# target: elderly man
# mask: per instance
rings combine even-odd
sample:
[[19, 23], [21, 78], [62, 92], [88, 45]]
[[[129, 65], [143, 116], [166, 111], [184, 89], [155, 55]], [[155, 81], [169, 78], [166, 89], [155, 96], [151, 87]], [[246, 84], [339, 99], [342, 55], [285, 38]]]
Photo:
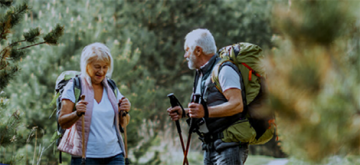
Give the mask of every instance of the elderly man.
[[204, 122], [201, 124], [196, 123], [198, 126], [197, 131], [203, 143], [204, 157], [204, 164], [208, 165], [217, 164], [235, 164], [240, 165], [244, 164], [248, 154], [248, 145], [240, 143], [218, 150], [214, 142], [218, 140], [223, 136], [222, 132], [241, 117], [244, 117], [243, 110], [244, 109], [241, 89], [242, 86], [240, 77], [240, 73], [236, 66], [230, 62], [220, 67], [219, 80], [222, 91], [219, 91], [211, 81], [211, 74], [214, 67], [220, 60], [216, 53], [217, 48], [213, 37], [209, 30], [205, 29], [196, 29], [187, 34], [185, 38], [185, 42], [184, 46], [185, 52], [184, 56], [187, 60], [189, 69], [196, 70], [196, 74], [193, 89], [193, 94], [201, 94], [201, 104], [192, 102], [188, 104], [188, 109], [187, 107], [183, 113], [179, 106], [172, 108], [168, 108], [168, 113], [172, 120], [178, 120], [186, 116], [193, 118], [202, 118]]

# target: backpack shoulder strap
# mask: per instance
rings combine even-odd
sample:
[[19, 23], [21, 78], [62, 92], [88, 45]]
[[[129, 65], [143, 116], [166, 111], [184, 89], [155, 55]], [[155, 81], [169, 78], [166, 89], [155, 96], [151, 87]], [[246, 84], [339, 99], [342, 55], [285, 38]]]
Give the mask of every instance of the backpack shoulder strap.
[[211, 74], [211, 81], [215, 84], [216, 88], [220, 91], [219, 92], [223, 93], [222, 90], [221, 86], [220, 85], [219, 78], [219, 74], [221, 70], [224, 66], [229, 66], [233, 68], [238, 74], [239, 72], [240, 80], [241, 78], [241, 82], [242, 84], [242, 79], [241, 74], [239, 70], [236, 66], [236, 64], [234, 64], [234, 62], [228, 59], [223, 59], [219, 61], [214, 68]]
[[240, 71], [234, 62], [230, 60], [222, 60], [217, 64], [216, 68], [213, 69], [211, 77], [212, 82], [214, 83], [216, 88], [217, 88], [219, 92], [223, 94], [220, 84], [219, 79], [219, 77], [218, 77], [221, 70], [224, 66], [228, 66], [232, 68], [237, 72], [239, 76], [241, 89], [241, 93], [243, 101], [244, 111], [245, 113], [247, 110], [247, 108], [246, 91], [242, 75]]
[[116, 83], [111, 79], [107, 79], [108, 83], [110, 87], [114, 93], [116, 98], [117, 98], [117, 94], [118, 94], [116, 90], [117, 88]]
[[80, 101], [80, 96], [82, 91], [81, 90], [81, 81], [80, 77], [77, 76], [73, 78], [73, 82], [74, 84], [73, 88], [75, 97], [75, 101], [76, 103], [79, 99]]

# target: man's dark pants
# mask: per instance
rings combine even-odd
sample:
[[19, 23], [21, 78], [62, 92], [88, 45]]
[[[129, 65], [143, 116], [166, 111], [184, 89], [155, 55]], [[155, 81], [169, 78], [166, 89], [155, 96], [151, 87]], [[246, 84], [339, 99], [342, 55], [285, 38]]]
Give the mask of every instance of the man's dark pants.
[[248, 156], [248, 146], [247, 144], [243, 144], [238, 146], [227, 148], [219, 152], [216, 151], [212, 143], [208, 144], [203, 144], [204, 156], [204, 165], [243, 165], [245, 162]]

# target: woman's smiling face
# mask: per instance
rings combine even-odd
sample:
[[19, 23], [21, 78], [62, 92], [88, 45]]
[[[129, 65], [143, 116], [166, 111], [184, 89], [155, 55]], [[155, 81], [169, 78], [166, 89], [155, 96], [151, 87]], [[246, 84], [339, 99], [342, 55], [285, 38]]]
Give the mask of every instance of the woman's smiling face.
[[105, 77], [109, 67], [109, 63], [106, 62], [102, 60], [96, 60], [96, 61], [89, 63], [86, 68], [87, 70], [88, 75], [90, 76], [92, 84], [99, 85], [97, 84], [101, 84], [101, 83]]

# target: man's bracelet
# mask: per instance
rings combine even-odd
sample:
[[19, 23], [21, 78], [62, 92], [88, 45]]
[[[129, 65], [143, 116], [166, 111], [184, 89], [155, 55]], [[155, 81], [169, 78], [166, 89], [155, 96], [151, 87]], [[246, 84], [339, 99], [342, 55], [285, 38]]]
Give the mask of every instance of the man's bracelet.
[[208, 108], [207, 105], [203, 105], [204, 109], [204, 118], [208, 118], [209, 116]]

